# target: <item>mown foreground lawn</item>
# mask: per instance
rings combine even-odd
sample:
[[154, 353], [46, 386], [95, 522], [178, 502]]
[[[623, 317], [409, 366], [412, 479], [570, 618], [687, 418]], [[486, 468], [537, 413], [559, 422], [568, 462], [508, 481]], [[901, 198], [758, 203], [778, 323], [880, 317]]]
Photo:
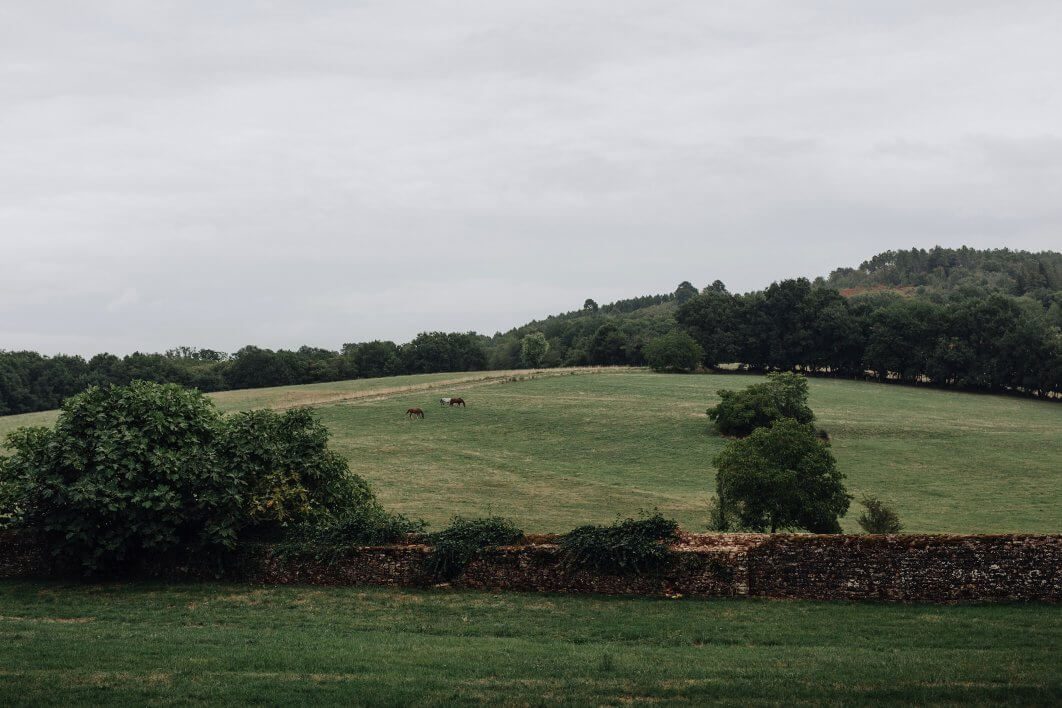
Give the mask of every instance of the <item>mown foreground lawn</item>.
[[222, 584], [182, 585], [119, 584], [86, 586], [0, 581], [0, 705], [247, 703], [430, 704], [476, 703], [601, 705], [634, 702], [759, 704], [900, 702], [962, 704], [998, 702], [1057, 705], [1062, 697], [1062, 609], [1048, 606], [899, 606], [747, 600], [652, 600], [355, 588], [261, 587]]

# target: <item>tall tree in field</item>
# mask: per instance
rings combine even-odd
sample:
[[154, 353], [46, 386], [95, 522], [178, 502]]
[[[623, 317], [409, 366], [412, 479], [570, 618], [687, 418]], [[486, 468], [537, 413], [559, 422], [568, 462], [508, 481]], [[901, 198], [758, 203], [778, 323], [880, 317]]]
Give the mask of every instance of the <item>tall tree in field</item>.
[[781, 419], [767, 428], [758, 428], [746, 438], [730, 442], [713, 461], [717, 469], [716, 481], [719, 504], [726, 514], [736, 517], [742, 527], [750, 530], [775, 532], [786, 529], [803, 529], [818, 533], [840, 533], [838, 518], [847, 512], [850, 498], [843, 484], [844, 476], [838, 471], [828, 443], [818, 438], [813, 427], [790, 419]]
[[806, 377], [790, 372], [775, 372], [768, 375], [765, 382], [750, 385], [740, 391], [728, 390], [716, 391], [721, 401], [716, 405], [707, 409], [707, 414], [722, 435], [746, 436], [758, 428], [768, 427], [780, 419], [792, 419], [800, 423], [812, 423], [815, 415], [808, 405], [808, 383]]

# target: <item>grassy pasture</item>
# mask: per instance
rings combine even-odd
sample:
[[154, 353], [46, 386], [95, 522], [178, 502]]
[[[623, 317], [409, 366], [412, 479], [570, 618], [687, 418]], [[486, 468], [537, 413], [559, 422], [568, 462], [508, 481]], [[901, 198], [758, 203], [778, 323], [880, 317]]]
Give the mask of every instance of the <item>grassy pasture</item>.
[[[453, 514], [500, 514], [512, 517], [528, 530], [561, 531], [587, 521], [607, 522], [641, 508], [658, 507], [694, 531], [703, 527], [705, 503], [715, 483], [710, 461], [726, 441], [713, 433], [704, 412], [719, 388], [740, 388], [761, 377], [741, 375], [662, 375], [639, 370], [607, 370], [603, 373], [553, 371], [528, 380], [507, 381], [519, 371], [411, 376], [219, 393], [212, 396], [222, 410], [315, 404], [334, 435], [332, 445], [348, 458], [354, 470], [371, 481], [386, 506], [439, 526]], [[1062, 530], [1062, 405], [1043, 401], [829, 379], [811, 379], [811, 405], [831, 437], [834, 451], [852, 493], [875, 493], [894, 501], [909, 532], [1057, 532]], [[51, 422], [53, 412], [0, 418], [0, 434], [20, 424]], [[466, 409], [442, 409], [436, 399], [458, 393], [470, 402]], [[408, 421], [402, 413], [411, 405], [426, 409], [426, 420]], [[854, 532], [858, 505], [841, 524]]]
[[896, 606], [751, 600], [670, 600], [462, 593], [360, 588], [253, 587], [229, 585], [142, 585], [62, 586], [0, 581], [0, 704], [11, 705], [156, 704], [215, 703], [425, 705], [484, 703], [515, 705], [614, 705], [645, 702], [750, 705], [905, 703], [962, 705], [990, 703], [1057, 704], [1062, 695], [1058, 650], [1062, 640], [1062, 612], [1048, 606]]
[[[403, 394], [390, 399], [323, 407], [319, 411], [335, 436], [333, 444], [349, 458], [353, 469], [372, 481], [387, 506], [441, 524], [451, 514], [508, 514], [528, 529], [559, 531], [587, 521], [608, 521], [641, 508], [658, 507], [692, 529], [703, 528], [705, 502], [715, 483], [710, 461], [726, 441], [713, 433], [703, 410], [716, 399], [715, 389], [741, 387], [760, 377], [733, 375], [675, 376], [637, 371], [563, 376], [485, 386], [464, 393], [468, 409], [444, 409], [422, 394]], [[1062, 529], [1062, 406], [1046, 402], [818, 378], [811, 381], [811, 405], [832, 437], [834, 450], [852, 493], [876, 493], [895, 501], [909, 532], [1056, 532]], [[407, 421], [401, 412], [413, 404], [426, 408], [425, 421]], [[847, 530], [857, 530], [855, 508], [842, 523]]]

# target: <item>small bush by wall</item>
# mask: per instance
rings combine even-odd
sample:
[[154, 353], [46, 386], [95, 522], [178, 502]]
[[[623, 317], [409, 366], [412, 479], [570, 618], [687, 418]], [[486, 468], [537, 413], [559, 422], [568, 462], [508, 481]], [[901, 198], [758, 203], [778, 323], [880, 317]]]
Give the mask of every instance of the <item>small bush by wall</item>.
[[627, 519], [608, 526], [585, 525], [577, 528], [559, 538], [562, 561], [565, 566], [574, 569], [583, 569], [606, 574], [638, 574], [659, 569], [664, 565], [671, 555], [666, 541], [675, 539], [678, 527], [676, 522], [657, 513], [644, 519]]
[[483, 551], [491, 547], [507, 545], [520, 542], [523, 538], [523, 532], [510, 521], [500, 517], [473, 519], [454, 517], [449, 528], [427, 535], [426, 539], [433, 549], [425, 563], [425, 570], [429, 577], [438, 580], [451, 579], [457, 575], [475, 558]]

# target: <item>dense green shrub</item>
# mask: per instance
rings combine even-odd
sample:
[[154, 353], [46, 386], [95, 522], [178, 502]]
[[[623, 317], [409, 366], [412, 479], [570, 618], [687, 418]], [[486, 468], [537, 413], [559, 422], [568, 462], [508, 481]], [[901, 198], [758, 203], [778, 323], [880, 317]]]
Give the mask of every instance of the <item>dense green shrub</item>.
[[584, 525], [569, 532], [559, 539], [562, 562], [566, 567], [586, 569], [609, 574], [642, 573], [658, 568], [671, 556], [666, 541], [676, 536], [678, 526], [674, 520], [664, 518], [661, 514], [656, 513], [643, 519], [627, 519], [608, 526]]
[[691, 336], [681, 331], [674, 331], [651, 340], [647, 345], [644, 351], [647, 363], [656, 371], [679, 372], [688, 372], [697, 368], [704, 355], [704, 350]]
[[444, 580], [452, 578], [459, 574], [468, 563], [489, 547], [514, 544], [523, 540], [523, 532], [510, 521], [500, 517], [469, 519], [455, 516], [448, 528], [428, 535], [426, 540], [432, 547], [432, 552], [426, 561], [425, 570], [429, 577], [435, 580]]
[[788, 372], [768, 374], [766, 382], [750, 385], [741, 391], [721, 390], [717, 392], [721, 399], [720, 403], [707, 410], [709, 418], [714, 421], [718, 431], [725, 435], [746, 436], [757, 428], [769, 426], [775, 421], [785, 418], [793, 419], [800, 423], [810, 423], [815, 416], [807, 404], [808, 386], [806, 377]]
[[220, 421], [216, 446], [226, 468], [247, 482], [248, 487], [244, 499], [245, 517], [250, 524], [263, 527], [287, 526], [360, 509], [373, 503], [373, 494], [364, 480], [348, 471], [347, 463], [340, 454], [326, 448], [330, 433], [308, 408], [277, 412], [268, 410], [247, 411], [229, 415]]
[[202, 395], [174, 384], [134, 383], [126, 387], [92, 388], [65, 401], [54, 429], [24, 428], [9, 434], [6, 445], [16, 452], [4, 465], [5, 477], [18, 488], [19, 525], [43, 534], [61, 566], [95, 572], [127, 569], [146, 561], [157, 562], [172, 554], [196, 555], [233, 547], [240, 524], [246, 482], [220, 460], [213, 442], [220, 419], [211, 402]]
[[383, 515], [365, 481], [350, 473], [343, 458], [327, 449], [328, 431], [308, 410], [242, 413], [222, 419], [205, 395], [176, 385], [137, 381], [126, 387], [93, 388], [66, 401], [54, 428], [23, 428], [9, 435], [7, 445], [15, 454], [0, 467], [0, 515], [10, 516], [10, 525], [43, 535], [62, 571], [78, 568], [85, 573], [113, 573], [163, 567], [179, 560], [194, 560], [198, 565], [233, 548], [240, 532], [282, 531], [285, 527], [326, 522], [359, 514], [381, 526]]
[[897, 512], [882, 500], [874, 496], [864, 495], [859, 503], [866, 509], [857, 520], [862, 529], [867, 533], [876, 534], [895, 534], [901, 532], [903, 528]]
[[355, 507], [327, 518], [320, 518], [292, 527], [286, 534], [282, 542], [274, 545], [275, 552], [282, 556], [310, 556], [319, 562], [331, 562], [340, 558], [352, 547], [383, 545], [397, 543], [409, 534], [423, 531], [426, 525], [423, 521], [406, 519], [403, 515], [387, 512], [377, 504], [371, 503]]
[[726, 526], [732, 514], [742, 529], [774, 532], [781, 529], [797, 528], [819, 533], [839, 533], [841, 529], [837, 519], [847, 512], [850, 498], [843, 484], [844, 475], [838, 471], [828, 444], [817, 437], [813, 426], [784, 417], [767, 428], [758, 428], [745, 438], [729, 442], [713, 461], [716, 468], [717, 502], [716, 521]]

